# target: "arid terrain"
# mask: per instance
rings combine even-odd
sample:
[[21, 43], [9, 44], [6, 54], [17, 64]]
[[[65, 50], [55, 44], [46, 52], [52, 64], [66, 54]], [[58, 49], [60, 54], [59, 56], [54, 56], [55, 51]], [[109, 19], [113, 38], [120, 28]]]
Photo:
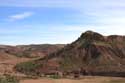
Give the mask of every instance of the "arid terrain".
[[44, 57], [45, 56], [53, 52], [54, 52], [59, 49], [63, 47], [65, 45], [53, 45], [46, 44], [42, 45], [26, 45], [14, 46], [4, 45], [0, 45], [0, 75], [7, 74], [9, 74], [19, 76], [23, 75], [25, 74], [18, 73], [13, 69], [16, 64], [18, 64], [22, 62], [25, 62], [33, 60]]
[[22, 80], [20, 83], [125, 83], [125, 79], [124, 78], [112, 77], [102, 77], [96, 76], [94, 77], [90, 76], [88, 77], [84, 77], [80, 79], [51, 79], [47, 78], [49, 79], [45, 78], [41, 79], [35, 79], [37, 80], [33, 79]]
[[0, 0], [0, 83], [125, 83], [125, 0]]
[[31, 60], [32, 59], [24, 58], [15, 58], [8, 60], [0, 61], [0, 74], [6, 74], [4, 73], [11, 74], [17, 74], [15, 73], [17, 72], [13, 71], [13, 67], [17, 64], [23, 62]]
[[124, 40], [125, 42], [125, 36], [112, 35], [110, 36], [104, 36], [98, 33], [92, 31], [88, 31], [84, 33], [78, 38], [78, 39], [70, 44], [66, 45], [62, 44], [51, 45], [47, 44], [39, 45], [27, 45], [13, 46], [9, 46], [1, 45], [0, 48], [0, 75], [2, 75], [6, 77], [9, 75], [15, 76], [17, 78], [16, 80], [20, 79], [20, 83], [72, 83], [125, 83], [125, 51], [125, 45]]
[[76, 40], [70, 44], [67, 45], [63, 48], [56, 52], [50, 54], [40, 59], [32, 61], [33, 62], [22, 63], [15, 66], [15, 70], [16, 70], [19, 72], [27, 74], [41, 76], [52, 75], [64, 77], [67, 76], [73, 76], [76, 78], [80, 76], [81, 75], [103, 76], [112, 76], [125, 77], [125, 45], [124, 40], [125, 42], [125, 36], [115, 35], [103, 36], [102, 34], [95, 32], [91, 31], [87, 31], [83, 33], [82, 33], [80, 37]]

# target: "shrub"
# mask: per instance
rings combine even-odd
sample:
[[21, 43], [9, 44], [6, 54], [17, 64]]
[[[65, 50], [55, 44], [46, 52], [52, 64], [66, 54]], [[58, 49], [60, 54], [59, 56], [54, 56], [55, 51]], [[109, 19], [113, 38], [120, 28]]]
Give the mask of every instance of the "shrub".
[[30, 62], [25, 62], [17, 64], [15, 67], [16, 70], [23, 73], [30, 75], [38, 74], [36, 72], [36, 69], [40, 67], [42, 65], [37, 63], [36, 63], [33, 61], [28, 61]]
[[4, 76], [1, 76], [0, 79], [0, 83], [19, 83], [19, 81], [16, 77], [8, 75]]
[[50, 75], [50, 78], [57, 79], [62, 78], [58, 75]]

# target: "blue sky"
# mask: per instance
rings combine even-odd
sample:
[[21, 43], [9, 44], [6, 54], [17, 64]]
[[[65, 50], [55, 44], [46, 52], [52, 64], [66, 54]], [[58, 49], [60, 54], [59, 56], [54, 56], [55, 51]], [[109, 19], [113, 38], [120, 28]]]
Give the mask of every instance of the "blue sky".
[[60, 43], [70, 43], [75, 40], [80, 36], [80, 34], [87, 30], [92, 30], [101, 33], [105, 35], [116, 34], [121, 35], [125, 35], [125, 1], [123, 0], [0, 0], [0, 44], [8, 44], [12, 45], [25, 44], [38, 44], [49, 43], [53, 44]]

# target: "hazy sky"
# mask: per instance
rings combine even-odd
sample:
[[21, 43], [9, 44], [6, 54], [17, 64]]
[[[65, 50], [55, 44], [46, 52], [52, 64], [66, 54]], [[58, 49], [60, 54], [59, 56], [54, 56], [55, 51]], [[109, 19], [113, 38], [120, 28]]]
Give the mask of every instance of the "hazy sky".
[[81, 33], [87, 30], [92, 30], [103, 34], [106, 35], [112, 34], [125, 35], [125, 0], [0, 0], [0, 44], [9, 44], [13, 45], [22, 44], [30, 44], [55, 43], [69, 43], [75, 40], [79, 37]]

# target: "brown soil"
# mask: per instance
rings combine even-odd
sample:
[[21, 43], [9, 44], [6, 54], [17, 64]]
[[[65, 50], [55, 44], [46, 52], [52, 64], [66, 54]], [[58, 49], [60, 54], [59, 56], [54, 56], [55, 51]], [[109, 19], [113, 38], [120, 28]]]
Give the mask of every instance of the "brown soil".
[[18, 73], [13, 70], [13, 68], [16, 64], [27, 61], [31, 60], [33, 59], [27, 58], [22, 58], [12, 57], [14, 58], [4, 60], [0, 60], [0, 75], [7, 74], [9, 74], [19, 76], [21, 75], [22, 77], [23, 74]]
[[109, 77], [84, 77], [81, 79], [47, 79], [47, 78], [32, 80], [34, 79], [23, 80], [19, 83], [125, 83], [125, 78], [121, 78]]

